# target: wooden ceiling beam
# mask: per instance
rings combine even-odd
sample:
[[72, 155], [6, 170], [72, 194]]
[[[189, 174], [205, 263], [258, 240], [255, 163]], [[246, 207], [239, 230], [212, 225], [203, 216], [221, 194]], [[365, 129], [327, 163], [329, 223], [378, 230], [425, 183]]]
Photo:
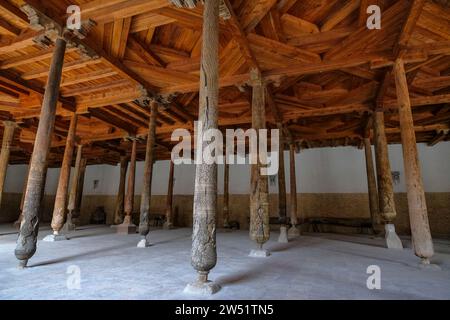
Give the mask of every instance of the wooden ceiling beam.
[[13, 16], [21, 23], [27, 25], [28, 23], [28, 19], [27, 15], [14, 5], [6, 0], [0, 0], [0, 7], [9, 14]]
[[127, 79], [119, 79], [121, 80], [116, 80], [108, 82], [104, 82], [104, 83], [93, 86], [86, 86], [70, 89], [65, 89], [61, 91], [61, 95], [64, 97], [78, 96], [97, 92], [101, 91], [117, 89], [118, 88], [129, 86], [131, 84], [129, 80]]
[[407, 18], [402, 28], [398, 42], [394, 48], [393, 52], [395, 57], [399, 56], [401, 53], [401, 51], [405, 52], [409, 41], [412, 35], [420, 15], [421, 15], [426, 0], [413, 0], [412, 4], [411, 4]]
[[[77, 60], [66, 63], [64, 63], [62, 71], [65, 72], [71, 71], [89, 66], [90, 66], [101, 63], [103, 61], [100, 59], [82, 58]], [[24, 73], [21, 76], [21, 78], [27, 80], [31, 80], [40, 78], [47, 77], [49, 72], [49, 67], [45, 67], [43, 68]]]
[[446, 138], [449, 134], [450, 130], [441, 130], [437, 131], [435, 136], [433, 138], [428, 144], [429, 147], [434, 146], [440, 142], [446, 139]]
[[108, 124], [123, 130], [129, 133], [130, 134], [136, 134], [137, 130], [137, 127], [117, 117], [111, 113], [97, 108], [89, 108], [88, 111], [92, 116]]
[[[45, 89], [42, 88], [28, 81], [24, 80], [20, 77], [14, 74], [4, 70], [0, 70], [0, 81], [4, 82], [11, 83], [25, 90], [29, 90], [42, 96], [44, 95]], [[73, 99], [65, 98], [60, 95], [58, 100], [62, 105], [63, 108], [73, 112], [76, 108], [76, 104]]]
[[153, 65], [161, 67], [165, 67], [165, 63], [156, 55], [152, 52], [152, 51], [145, 43], [141, 41], [137, 38], [135, 36], [131, 35], [128, 40], [128, 47], [143, 60], [151, 65]]
[[23, 49], [30, 46], [36, 45], [35, 38], [43, 34], [45, 32], [41, 31], [28, 30], [20, 35], [9, 40], [0, 43], [0, 55], [10, 53], [19, 50]]
[[170, 5], [169, 1], [165, 0], [154, 0], [150, 1], [146, 0], [94, 0], [80, 5], [82, 19], [94, 19], [95, 21], [104, 23], [137, 15], [142, 13], [156, 10]]
[[[410, 98], [412, 107], [416, 107], [434, 105], [442, 104], [446, 103], [450, 103], [450, 94], [445, 94], [441, 95], [430, 96], [416, 97], [412, 97]], [[394, 99], [390, 100], [384, 101], [384, 109], [394, 109], [394, 110], [398, 108], [398, 104], [397, 100]]]
[[7, 21], [2, 18], [1, 20], [0, 18], [0, 31], [2, 30], [8, 34], [13, 36], [17, 36], [21, 33], [21, 29], [11, 24]]
[[[398, 41], [393, 49], [394, 61], [400, 56], [404, 56], [406, 53], [406, 46], [407, 46], [422, 10], [425, 2], [425, 0], [413, 0], [413, 1], [409, 9], [408, 15], [402, 27], [402, 31], [398, 37]], [[384, 108], [384, 98], [387, 91], [391, 83], [392, 77], [392, 70], [390, 70], [385, 73], [383, 81], [380, 86], [378, 92], [376, 99], [376, 107], [381, 110]]]
[[138, 127], [144, 127], [148, 126], [148, 122], [137, 119], [133, 117], [130, 117], [128, 113], [123, 111], [115, 106], [107, 106], [103, 108], [100, 110], [105, 110], [113, 114], [124, 121], [130, 123], [135, 126]]
[[64, 87], [78, 84], [82, 83], [101, 79], [117, 75], [117, 72], [110, 68], [102, 68], [102, 69], [95, 71], [87, 73], [79, 74], [75, 76], [65, 77], [62, 79], [60, 87]]

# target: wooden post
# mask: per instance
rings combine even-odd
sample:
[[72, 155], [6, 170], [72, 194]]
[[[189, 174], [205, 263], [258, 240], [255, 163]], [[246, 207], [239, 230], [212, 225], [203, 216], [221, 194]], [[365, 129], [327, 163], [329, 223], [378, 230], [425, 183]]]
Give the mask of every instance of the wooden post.
[[124, 213], [125, 189], [126, 185], [126, 178], [128, 166], [128, 157], [126, 156], [121, 156], [120, 159], [120, 179], [118, 191], [116, 199], [115, 211], [114, 220], [114, 225], [115, 223], [117, 225], [123, 223]]
[[44, 216], [45, 202], [45, 193], [46, 183], [48, 171], [48, 162], [44, 170], [44, 175], [43, 180], [44, 182], [41, 187], [41, 196], [40, 201], [39, 212], [38, 214], [39, 220], [42, 220]]
[[281, 123], [276, 123], [279, 131], [280, 146], [279, 153], [279, 160], [278, 183], [278, 203], [279, 213], [280, 231], [280, 235], [277, 242], [284, 243], [288, 243], [287, 225], [286, 193], [285, 171], [284, 154], [284, 141], [283, 128]]
[[369, 137], [365, 138], [364, 139], [365, 154], [366, 166], [367, 179], [368, 185], [368, 189], [369, 205], [372, 223], [374, 231], [376, 231], [378, 226], [380, 222], [378, 211], [378, 198], [376, 181], [374, 169], [372, 151], [371, 142]]
[[376, 111], [374, 114], [374, 138], [376, 158], [379, 205], [379, 212], [385, 224], [385, 235], [387, 247], [391, 249], [402, 249], [403, 247], [400, 238], [397, 236], [393, 222], [396, 216], [393, 187], [392, 176], [390, 167], [387, 143], [385, 132], [384, 119], [384, 115], [383, 111]]
[[123, 223], [117, 226], [117, 233], [126, 235], [129, 234], [136, 234], [136, 225], [132, 221], [133, 208], [134, 202], [135, 180], [136, 159], [137, 147], [137, 140], [134, 136], [132, 139], [132, 148], [130, 160], [130, 168], [128, 176], [127, 187], [127, 192], [125, 197], [125, 201], [124, 208], [125, 215]]
[[70, 231], [75, 230], [76, 226], [73, 221], [73, 217], [76, 206], [76, 198], [78, 187], [80, 170], [82, 157], [82, 147], [83, 147], [80, 143], [77, 147], [77, 151], [75, 165], [74, 173], [72, 179], [69, 196], [69, 199], [67, 208], [68, 212], [66, 222], [64, 226], [64, 230]]
[[144, 248], [150, 245], [147, 238], [150, 226], [149, 223], [149, 219], [151, 199], [151, 191], [153, 167], [155, 155], [156, 131], [156, 119], [158, 111], [158, 103], [153, 99], [150, 103], [151, 112], [149, 124], [149, 130], [147, 140], [144, 168], [143, 187], [141, 195], [140, 212], [139, 232], [142, 237], [141, 241], [138, 243], [137, 247]]
[[74, 113], [71, 118], [70, 125], [66, 141], [66, 145], [60, 172], [58, 185], [56, 195], [51, 226], [53, 230], [53, 234], [44, 238], [44, 241], [68, 240], [64, 235], [59, 236], [59, 233], [64, 224], [66, 216], [66, 207], [71, 167], [74, 147], [75, 145], [75, 138], [77, 122], [77, 114]]
[[166, 202], [166, 221], [164, 224], [164, 229], [172, 229], [173, 227], [173, 198], [174, 176], [174, 162], [170, 161], [169, 177], [168, 182], [168, 188]]
[[26, 174], [23, 188], [22, 193], [21, 202], [19, 208], [19, 214], [18, 219], [14, 222], [13, 226], [17, 229], [21, 228], [20, 227], [21, 222], [23, 218], [23, 208], [25, 197], [26, 190], [27, 186], [28, 178], [29, 173], [30, 165], [28, 165], [27, 174]]
[[38, 215], [43, 188], [42, 187], [45, 183], [44, 176], [47, 165], [47, 158], [51, 142], [54, 125], [57, 101], [59, 94], [59, 89], [66, 46], [66, 41], [61, 38], [57, 38], [48, 76], [46, 88], [44, 95], [34, 147], [30, 165], [30, 170], [24, 203], [23, 218], [21, 225], [16, 247], [15, 254], [22, 267], [25, 267], [28, 261], [34, 254], [36, 250], [36, 243], [39, 225], [39, 220]]
[[225, 162], [224, 167], [224, 186], [223, 207], [223, 227], [225, 228], [229, 228], [229, 164]]
[[424, 264], [430, 264], [429, 259], [433, 256], [434, 252], [433, 244], [429, 225], [425, 195], [418, 156], [411, 106], [407, 82], [403, 60], [397, 59], [394, 65], [394, 71], [398, 103], [399, 107], [399, 115], [403, 153], [409, 213], [414, 250], [416, 255], [421, 258]]
[[78, 180], [76, 193], [75, 208], [73, 212], [72, 219], [75, 226], [79, 225], [80, 223], [81, 207], [83, 192], [84, 184], [84, 180], [87, 163], [87, 159], [86, 158], [82, 158], [80, 166], [80, 170], [78, 176]]
[[[261, 154], [259, 154], [257, 163], [251, 165], [250, 218], [250, 238], [257, 243], [257, 249], [250, 252], [250, 256], [259, 257], [265, 257], [271, 254], [268, 251], [263, 249], [263, 244], [268, 241], [270, 236], [269, 215], [268, 186], [268, 177], [261, 174], [261, 168], [263, 167], [264, 159], [260, 159]], [[258, 136], [261, 129], [265, 129], [266, 125], [265, 114], [265, 86], [261, 77], [256, 70], [251, 70], [251, 84], [253, 89], [252, 100], [252, 128], [257, 130]]]
[[2, 197], [4, 189], [4, 185], [6, 177], [9, 160], [10, 152], [10, 148], [13, 141], [15, 127], [17, 126], [15, 122], [9, 121], [4, 121], [4, 128], [3, 135], [2, 148], [0, 154], [0, 206], [2, 202]]
[[297, 227], [298, 223], [297, 212], [297, 196], [296, 179], [295, 156], [295, 144], [291, 142], [289, 146], [290, 148], [290, 205], [290, 217], [291, 227], [288, 232], [288, 237], [296, 237], [300, 236], [300, 232]]
[[[208, 280], [208, 275], [211, 269], [215, 266], [217, 261], [216, 240], [217, 181], [217, 163], [209, 164], [203, 162], [196, 164], [194, 201], [193, 210], [193, 232], [192, 241], [191, 264], [198, 273], [198, 280], [185, 288], [185, 292], [198, 293], [207, 293], [212, 294], [220, 290], [220, 286]], [[200, 75], [199, 108], [199, 125], [201, 129], [197, 138], [197, 147], [204, 150], [208, 143], [204, 141], [202, 133], [209, 129], [218, 129], [219, 70], [219, 6], [220, 0], [209, 0], [204, 3], [203, 15], [202, 48]]]

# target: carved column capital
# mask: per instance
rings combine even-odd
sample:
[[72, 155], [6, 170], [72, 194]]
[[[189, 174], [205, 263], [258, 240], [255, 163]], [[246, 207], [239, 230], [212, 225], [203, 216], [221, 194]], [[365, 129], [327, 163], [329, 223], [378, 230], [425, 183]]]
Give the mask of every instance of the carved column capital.
[[77, 40], [86, 38], [88, 33], [96, 24], [93, 20], [89, 19], [81, 22], [81, 27], [78, 29], [70, 29], [62, 25], [29, 4], [25, 4], [20, 8], [27, 16], [30, 22], [30, 28], [37, 31], [44, 31], [43, 33], [37, 36], [34, 40], [38, 45], [44, 48], [47, 48], [54, 44], [58, 38], [65, 40], [68, 47], [76, 47], [80, 49], [81, 54], [89, 57], [90, 58], [98, 58], [98, 55], [92, 49], [80, 44]]
[[[183, 8], [192, 9], [196, 7], [200, 4], [204, 4], [204, 0], [170, 0], [170, 2], [174, 5], [179, 8]], [[221, 0], [220, 3], [219, 13], [221, 18], [226, 19], [224, 20], [231, 18], [231, 13], [226, 2], [229, 2], [226, 0]]]
[[124, 138], [125, 141], [129, 141], [133, 142], [134, 141], [138, 142], [143, 139], [141, 138], [143, 137], [141, 137], [137, 135], [129, 135], [125, 137]]
[[250, 76], [249, 85], [253, 87], [258, 86], [264, 86], [265, 84], [261, 74], [259, 70], [254, 68], [250, 70]]
[[18, 127], [18, 124], [16, 122], [9, 120], [4, 120], [3, 123], [4, 127], [10, 127], [14, 128]]

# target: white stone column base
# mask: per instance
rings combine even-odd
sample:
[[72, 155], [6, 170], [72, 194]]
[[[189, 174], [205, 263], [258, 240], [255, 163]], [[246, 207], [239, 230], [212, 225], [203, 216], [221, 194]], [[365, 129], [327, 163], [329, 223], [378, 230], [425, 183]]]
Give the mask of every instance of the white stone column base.
[[43, 238], [43, 241], [47, 242], [51, 242], [64, 241], [69, 239], [63, 234], [54, 233], [52, 234], [47, 236]]
[[278, 240], [279, 243], [288, 243], [288, 238], [287, 227], [285, 226], [281, 226], [280, 229], [280, 234]]
[[249, 257], [262, 258], [264, 258], [270, 256], [270, 252], [268, 250], [262, 249], [254, 249], [250, 251]]
[[151, 246], [150, 242], [147, 239], [147, 237], [142, 238], [138, 243], [137, 246], [139, 248], [146, 248]]
[[211, 281], [203, 282], [196, 281], [187, 285], [184, 290], [184, 293], [188, 294], [197, 295], [201, 295], [205, 296], [212, 295], [216, 293], [221, 289], [220, 285], [217, 284]]
[[392, 249], [403, 249], [403, 246], [401, 240], [398, 236], [395, 231], [395, 225], [393, 224], [386, 224], [385, 227], [385, 237], [387, 248]]
[[436, 271], [440, 271], [442, 270], [440, 266], [435, 264], [432, 264], [429, 259], [421, 258], [421, 262], [419, 264], [419, 268], [425, 270]]

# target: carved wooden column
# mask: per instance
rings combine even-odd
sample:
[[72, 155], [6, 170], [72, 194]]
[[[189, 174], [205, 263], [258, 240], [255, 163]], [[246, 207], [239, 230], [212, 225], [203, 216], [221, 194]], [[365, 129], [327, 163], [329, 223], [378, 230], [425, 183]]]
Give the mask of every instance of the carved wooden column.
[[2, 202], [2, 197], [4, 189], [4, 185], [6, 177], [9, 160], [10, 152], [10, 148], [13, 141], [15, 127], [17, 126], [15, 122], [11, 121], [4, 121], [4, 126], [2, 146], [0, 154], [0, 206]]
[[[249, 256], [258, 257], [266, 257], [271, 254], [263, 248], [263, 244], [268, 241], [270, 236], [269, 215], [268, 182], [268, 176], [261, 175], [261, 169], [265, 160], [260, 158], [261, 154], [259, 154], [257, 164], [252, 164], [251, 169], [250, 214], [250, 238], [257, 243], [257, 249], [251, 251]], [[266, 125], [265, 114], [265, 86], [260, 74], [252, 70], [251, 75], [251, 84], [253, 89], [252, 108], [252, 128], [257, 130], [259, 137], [259, 130], [265, 129]]]
[[371, 143], [370, 137], [366, 137], [364, 140], [366, 166], [366, 168], [368, 187], [368, 192], [370, 212], [374, 231], [377, 231], [377, 227], [380, 223], [379, 215], [378, 210], [378, 200], [377, 187], [374, 168]]
[[168, 188], [166, 202], [166, 222], [165, 222], [163, 227], [168, 230], [173, 228], [173, 199], [174, 177], [174, 171], [175, 167], [173, 161], [170, 161], [169, 177], [168, 182]]
[[66, 222], [63, 228], [67, 231], [75, 230], [76, 226], [73, 220], [74, 211], [76, 208], [76, 197], [78, 188], [80, 169], [82, 157], [82, 149], [83, 147], [80, 143], [77, 147], [77, 152], [76, 156], [75, 167], [71, 183], [68, 204], [67, 208], [68, 212]]
[[132, 148], [130, 160], [130, 168], [128, 176], [127, 188], [127, 192], [125, 197], [125, 201], [124, 208], [125, 215], [123, 223], [117, 226], [117, 233], [125, 235], [131, 234], [135, 234], [137, 229], [135, 225], [132, 220], [133, 208], [134, 203], [135, 179], [137, 143], [137, 139], [133, 137], [132, 140]]
[[[208, 280], [208, 275], [211, 269], [215, 267], [217, 261], [216, 242], [217, 183], [217, 163], [207, 164], [203, 162], [196, 165], [194, 202], [193, 209], [193, 230], [192, 243], [191, 264], [198, 273], [198, 281], [187, 285], [184, 291], [188, 293], [213, 294], [220, 290], [220, 286]], [[197, 138], [197, 147], [203, 150], [209, 144], [203, 138], [201, 133], [209, 129], [218, 129], [219, 70], [219, 6], [220, 0], [209, 0], [204, 2], [203, 17], [202, 49], [200, 75], [199, 108], [199, 125], [201, 129]]]
[[281, 123], [278, 123], [277, 125], [279, 132], [280, 141], [279, 158], [278, 184], [278, 203], [279, 213], [280, 231], [280, 235], [277, 242], [284, 243], [288, 243], [287, 224], [286, 194], [285, 168], [284, 157], [284, 141], [283, 128]]
[[288, 232], [288, 237], [296, 237], [300, 236], [300, 231], [297, 226], [298, 225], [297, 208], [297, 194], [296, 179], [295, 156], [296, 152], [294, 143], [290, 143], [289, 147], [290, 147], [289, 151], [290, 159], [290, 217], [291, 227]]
[[403, 247], [400, 238], [397, 236], [393, 222], [396, 216], [396, 211], [395, 207], [393, 186], [392, 177], [389, 160], [387, 141], [385, 133], [384, 118], [383, 111], [376, 111], [374, 114], [374, 139], [376, 160], [379, 205], [379, 212], [385, 224], [385, 236], [387, 247], [391, 249], [402, 249]]
[[229, 228], [229, 164], [225, 162], [224, 167], [224, 185], [223, 206], [223, 227], [225, 228]]
[[26, 266], [27, 262], [34, 254], [36, 250], [36, 244], [39, 225], [39, 220], [38, 215], [43, 188], [42, 187], [45, 183], [44, 177], [47, 164], [47, 158], [51, 142], [51, 137], [53, 132], [57, 101], [59, 94], [59, 89], [66, 46], [66, 41], [61, 38], [57, 38], [50, 68], [38, 125], [31, 162], [26, 194], [24, 202], [23, 218], [15, 251], [15, 255], [20, 261], [21, 266]]
[[116, 199], [115, 209], [114, 222], [117, 225], [123, 223], [124, 213], [125, 190], [126, 184], [126, 178], [128, 166], [128, 157], [126, 156], [121, 156], [120, 159], [120, 178], [118, 191]]
[[156, 119], [158, 111], [158, 103], [153, 99], [150, 104], [151, 113], [149, 123], [149, 130], [147, 140], [144, 168], [143, 187], [141, 195], [140, 212], [140, 217], [139, 232], [142, 237], [141, 241], [138, 243], [137, 247], [144, 248], [150, 245], [147, 238], [150, 229], [149, 223], [149, 219], [151, 199], [151, 188], [152, 182], [153, 166], [155, 159], [156, 128]]
[[64, 224], [66, 216], [66, 209], [69, 181], [74, 147], [75, 145], [75, 138], [77, 122], [77, 115], [74, 113], [71, 118], [70, 125], [66, 141], [65, 150], [61, 166], [58, 185], [56, 195], [51, 226], [53, 230], [53, 234], [48, 236], [42, 240], [52, 242], [54, 241], [67, 240], [66, 235], [60, 235], [60, 232]]
[[430, 259], [434, 253], [434, 248], [429, 225], [425, 195], [418, 156], [411, 105], [403, 60], [397, 59], [394, 65], [394, 71], [398, 103], [399, 105], [399, 115], [403, 153], [409, 213], [412, 237], [415, 254], [422, 259], [422, 264], [430, 264]]
[[84, 184], [84, 180], [87, 163], [87, 159], [86, 158], [82, 158], [80, 166], [80, 170], [78, 176], [78, 180], [76, 193], [75, 206], [72, 216], [72, 220], [74, 225], [77, 226], [80, 224], [81, 206], [83, 194]]

